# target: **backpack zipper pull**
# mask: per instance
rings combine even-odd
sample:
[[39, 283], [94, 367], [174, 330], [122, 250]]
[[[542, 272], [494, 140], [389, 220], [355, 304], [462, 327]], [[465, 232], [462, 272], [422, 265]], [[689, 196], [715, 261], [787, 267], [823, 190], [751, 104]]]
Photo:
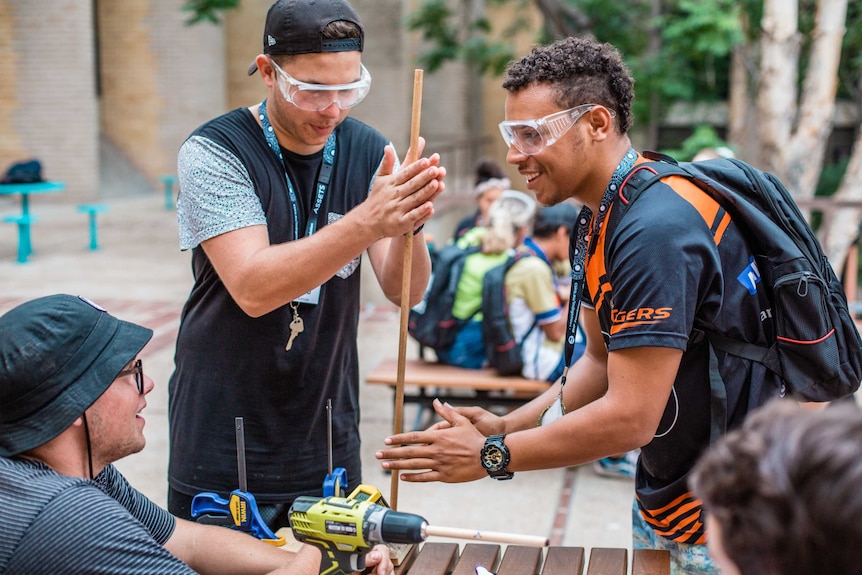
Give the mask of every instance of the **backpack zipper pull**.
[[808, 292], [808, 273], [801, 275], [796, 291], [798, 296], [803, 298], [807, 296]]

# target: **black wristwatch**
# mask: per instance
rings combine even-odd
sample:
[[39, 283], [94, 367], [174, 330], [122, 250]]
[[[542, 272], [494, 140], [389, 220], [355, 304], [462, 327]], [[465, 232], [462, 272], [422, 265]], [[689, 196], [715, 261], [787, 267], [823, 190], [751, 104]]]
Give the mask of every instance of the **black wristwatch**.
[[505, 434], [493, 435], [487, 438], [481, 452], [480, 460], [482, 465], [491, 477], [498, 480], [505, 480], [512, 479], [514, 474], [506, 469], [510, 460], [509, 450], [504, 443]]

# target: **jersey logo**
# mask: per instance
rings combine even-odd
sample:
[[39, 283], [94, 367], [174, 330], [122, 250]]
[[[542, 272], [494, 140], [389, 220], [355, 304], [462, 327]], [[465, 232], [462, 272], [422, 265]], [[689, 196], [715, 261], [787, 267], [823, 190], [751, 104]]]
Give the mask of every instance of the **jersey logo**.
[[757, 291], [757, 284], [760, 283], [761, 279], [760, 273], [753, 257], [751, 257], [749, 265], [737, 276], [737, 281], [745, 287], [751, 295], [756, 295]]
[[670, 317], [672, 309], [671, 307], [655, 308], [644, 307], [630, 310], [611, 310], [611, 318], [612, 326], [611, 333], [614, 334], [628, 327], [656, 324]]

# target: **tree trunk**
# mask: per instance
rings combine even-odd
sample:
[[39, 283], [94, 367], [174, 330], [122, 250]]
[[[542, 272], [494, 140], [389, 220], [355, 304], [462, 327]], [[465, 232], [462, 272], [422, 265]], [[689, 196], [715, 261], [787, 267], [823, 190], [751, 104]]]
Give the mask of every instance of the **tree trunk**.
[[[800, 49], [800, 37], [798, 31], [798, 7], [796, 1], [778, 0], [764, 0], [761, 41], [761, 59], [759, 88], [757, 100], [760, 132], [761, 163], [765, 169], [782, 177], [785, 171], [784, 147], [789, 140], [796, 115], [797, 97], [797, 68]], [[789, 189], [794, 195], [797, 190]]]
[[569, 36], [581, 36], [591, 34], [592, 24], [590, 18], [579, 9], [560, 0], [532, 0], [542, 15], [546, 32], [553, 38], [563, 38]]
[[752, 64], [753, 60], [752, 55], [756, 47], [750, 44], [740, 44], [732, 50], [729, 90], [728, 107], [728, 126], [727, 141], [735, 149], [737, 156], [754, 165], [761, 166], [757, 127], [758, 123], [752, 87], [756, 85], [756, 70]]
[[[829, 260], [838, 273], [843, 267], [849, 248], [859, 235], [862, 210], [849, 208], [836, 210], [828, 229], [823, 230], [823, 247]], [[857, 130], [857, 135], [850, 160], [840, 186], [833, 198], [844, 200], [857, 200], [862, 202], [862, 130]]]
[[813, 197], [823, 164], [827, 141], [832, 131], [842, 40], [844, 36], [847, 7], [847, 0], [819, 0], [809, 61], [805, 74], [797, 126], [788, 144], [784, 155], [785, 163], [783, 175], [785, 185], [799, 198]]

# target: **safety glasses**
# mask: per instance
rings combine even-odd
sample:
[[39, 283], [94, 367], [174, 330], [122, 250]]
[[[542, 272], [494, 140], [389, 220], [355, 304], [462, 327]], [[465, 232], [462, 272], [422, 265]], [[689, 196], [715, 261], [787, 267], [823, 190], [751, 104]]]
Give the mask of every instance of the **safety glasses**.
[[[507, 147], [513, 146], [522, 153], [526, 155], [533, 155], [537, 154], [557, 141], [574, 126], [579, 119], [598, 104], [585, 104], [551, 114], [539, 119], [531, 120], [505, 121], [499, 124], [499, 129]], [[615, 113], [610, 111], [611, 116], [615, 118]]]
[[279, 67], [274, 61], [269, 59], [277, 73], [279, 86], [284, 98], [301, 109], [311, 111], [321, 111], [336, 103], [340, 109], [348, 109], [360, 103], [367, 95], [370, 90], [371, 76], [364, 65], [360, 64], [360, 79], [352, 83], [334, 85], [306, 83], [295, 79]]

